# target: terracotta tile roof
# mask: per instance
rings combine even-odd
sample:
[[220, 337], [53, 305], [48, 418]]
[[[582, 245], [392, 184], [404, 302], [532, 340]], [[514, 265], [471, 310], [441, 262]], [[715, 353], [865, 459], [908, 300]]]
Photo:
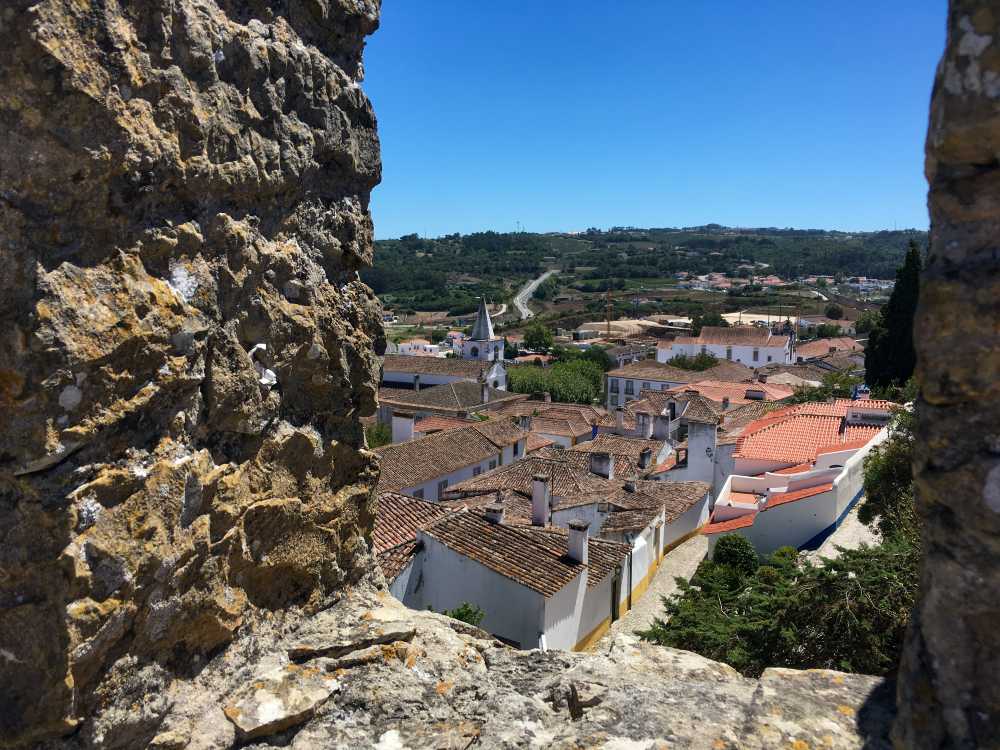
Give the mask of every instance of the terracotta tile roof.
[[483, 372], [491, 368], [494, 363], [456, 358], [425, 357], [394, 354], [386, 354], [383, 359], [383, 372], [393, 372], [446, 375], [465, 378], [471, 380], [478, 380]]
[[[720, 403], [727, 397], [732, 405], [740, 405], [753, 401], [778, 401], [792, 396], [795, 390], [791, 387], [779, 384], [754, 382], [750, 383], [735, 383], [712, 380], [702, 380], [671, 389], [668, 393], [682, 393], [686, 391], [695, 391], [699, 394], [715, 402]], [[748, 393], [754, 395], [760, 394], [764, 398], [751, 398]]]
[[475, 511], [458, 512], [427, 529], [423, 533], [468, 558], [548, 598], [556, 594], [588, 568], [591, 572], [589, 586], [598, 585], [605, 576], [627, 557], [629, 546], [590, 538], [588, 546], [589, 566], [570, 560], [566, 553], [566, 535], [552, 528], [540, 529], [531, 527], [492, 523]]
[[702, 534], [709, 535], [722, 533], [748, 527], [752, 525], [758, 512], [754, 511], [745, 515], [719, 522], [712, 522], [702, 528]]
[[524, 395], [487, 387], [487, 402], [483, 401], [482, 385], [478, 382], [466, 381], [458, 381], [424, 388], [418, 391], [394, 388], [379, 388], [379, 404], [398, 406], [416, 410], [439, 410], [447, 412], [462, 412], [478, 408], [489, 402], [525, 400], [528, 396]]
[[667, 445], [666, 441], [623, 436], [607, 433], [599, 433], [595, 438], [589, 441], [579, 443], [566, 450], [570, 452], [581, 452], [586, 453], [605, 452], [615, 456], [624, 456], [630, 459], [634, 464], [638, 465], [642, 451], [650, 450], [650, 458], [655, 461], [662, 450]]
[[812, 487], [795, 491], [771, 494], [764, 509], [765, 512], [775, 507], [800, 500], [815, 496], [833, 489], [833, 483], [827, 483]]
[[453, 511], [438, 504], [394, 492], [379, 492], [373, 534], [373, 545], [375, 553], [381, 553], [405, 542], [415, 540], [419, 529], [449, 514]]
[[530, 432], [526, 441], [526, 452], [530, 453], [555, 444], [554, 440], [535, 432]]
[[671, 523], [689, 509], [703, 500], [711, 488], [708, 483], [695, 481], [677, 482], [642, 480], [635, 481], [635, 491], [631, 492], [625, 489], [623, 481], [614, 480], [614, 487], [607, 494], [607, 501], [613, 505], [628, 510], [647, 508], [664, 509], [666, 523]]
[[[560, 461], [573, 467], [577, 471], [587, 475], [590, 471], [590, 453], [586, 451], [579, 451], [564, 449], [554, 446], [542, 449], [535, 455]], [[621, 478], [637, 475], [639, 471], [636, 462], [629, 457], [624, 455], [611, 454], [615, 462], [614, 476]], [[600, 479], [596, 475], [592, 475], [596, 479]]]
[[602, 534], [630, 532], [643, 530], [650, 525], [659, 513], [659, 509], [653, 508], [639, 508], [641, 509], [617, 511], [608, 515], [601, 527], [600, 532]]
[[772, 375], [784, 373], [794, 375], [805, 380], [820, 381], [828, 372], [828, 370], [806, 363], [789, 364], [783, 363], [768, 363], [758, 368], [758, 373], [765, 375], [769, 380]]
[[589, 424], [594, 424], [608, 413], [606, 409], [594, 406], [529, 400], [504, 403], [497, 411], [506, 415], [526, 416], [583, 421]]
[[433, 415], [414, 421], [414, 432], [426, 434], [469, 426], [470, 421], [453, 417], [448, 417]]
[[386, 580], [390, 582], [396, 578], [409, 563], [421, 548], [421, 543], [413, 540], [377, 554], [377, 562]]
[[730, 493], [730, 501], [746, 504], [756, 504], [763, 496], [753, 493], [752, 493], [734, 491]]
[[896, 406], [892, 402], [839, 399], [831, 402], [810, 403], [795, 405], [776, 411], [746, 425], [736, 444], [735, 457], [777, 461], [799, 464], [814, 461], [820, 451], [845, 450], [859, 442], [863, 445], [882, 429], [883, 424], [848, 424], [845, 417], [853, 407], [887, 411]]
[[[812, 470], [813, 466], [812, 462], [808, 462], [775, 470], [770, 473], [785, 475], [799, 473]], [[823, 451], [819, 451], [816, 453], [820, 453]]]
[[574, 438], [574, 439], [591, 434], [593, 428], [586, 421], [578, 420], [552, 418], [546, 417], [533, 417], [531, 423], [531, 432], [540, 432]]
[[732, 382], [751, 381], [753, 376], [753, 370], [738, 363], [723, 360], [713, 367], [703, 371], [695, 371], [678, 368], [668, 364], [648, 360], [628, 364], [608, 372], [607, 376], [663, 382], [688, 383], [706, 379], [720, 380]]
[[379, 491], [399, 490], [418, 485], [495, 456], [505, 446], [527, 437], [527, 433], [521, 430], [509, 420], [490, 420], [473, 424], [466, 427], [437, 432], [409, 442], [384, 446], [374, 450], [380, 459], [381, 472], [377, 487]]
[[794, 351], [795, 357], [800, 357], [804, 359], [826, 355], [834, 351], [860, 351], [864, 348], [856, 341], [849, 337], [838, 337], [834, 338], [826, 338], [809, 341], [796, 345]]
[[735, 345], [769, 347], [785, 347], [788, 342], [788, 336], [774, 335], [768, 329], [756, 326], [738, 326], [726, 327], [704, 326], [697, 337], [677, 337], [676, 342], [680, 344], [709, 345]]
[[[456, 498], [465, 495], [475, 495], [493, 491], [509, 489], [530, 497], [534, 475], [542, 474], [550, 477], [551, 494], [559, 497], [576, 496], [589, 492], [601, 492], [603, 488], [598, 478], [561, 457], [567, 451], [556, 451], [549, 453], [552, 449], [543, 449], [514, 463], [505, 465], [476, 477], [458, 483], [446, 489], [446, 498]], [[553, 457], [552, 453], [556, 453], [559, 457]]]
[[717, 425], [721, 419], [721, 407], [717, 408], [709, 399], [699, 396], [686, 398], [687, 403], [681, 415], [684, 420], [689, 423], [696, 423], [712, 425]]
[[467, 495], [457, 499], [443, 500], [438, 504], [455, 511], [464, 509], [475, 510], [483, 510], [486, 506], [498, 503], [504, 506], [504, 523], [510, 525], [531, 525], [531, 517], [532, 511], [530, 499], [512, 490], [504, 490], [487, 492], [475, 495]]

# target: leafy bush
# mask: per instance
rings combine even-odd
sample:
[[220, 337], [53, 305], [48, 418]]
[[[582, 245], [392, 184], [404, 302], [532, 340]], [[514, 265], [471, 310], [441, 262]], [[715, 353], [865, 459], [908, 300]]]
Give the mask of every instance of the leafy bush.
[[832, 320], [838, 320], [844, 318], [844, 313], [843, 308], [839, 305], [832, 303], [825, 308], [825, 316]]
[[474, 604], [467, 602], [462, 602], [459, 606], [451, 610], [445, 610], [443, 614], [474, 626], [478, 627], [484, 618], [485, 613], [481, 608]]
[[736, 535], [722, 537], [717, 544], [713, 556], [714, 562], [720, 565], [727, 565], [746, 575], [750, 575], [757, 571], [759, 564], [758, 556], [752, 544], [744, 537]]
[[701, 352], [692, 357], [687, 355], [678, 355], [668, 360], [668, 364], [681, 369], [692, 371], [704, 371], [710, 369], [718, 364], [718, 358], [709, 352]]
[[374, 423], [365, 427], [364, 430], [368, 448], [377, 448], [391, 443], [391, 427], [387, 424]]
[[549, 392], [554, 401], [572, 403], [591, 403], [600, 396], [601, 392], [604, 369], [592, 361], [580, 359], [569, 362], [559, 362], [548, 368], [528, 366], [511, 367], [508, 372], [508, 387], [512, 392], [534, 394]]

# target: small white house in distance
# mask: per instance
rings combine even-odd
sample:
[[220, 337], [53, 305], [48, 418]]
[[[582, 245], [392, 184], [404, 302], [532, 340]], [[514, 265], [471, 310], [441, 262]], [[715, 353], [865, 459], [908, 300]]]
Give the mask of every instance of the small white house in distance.
[[863, 493], [863, 464], [867, 453], [887, 437], [887, 425], [893, 403], [866, 399], [854, 401], [841, 399], [831, 402], [799, 405], [770, 414], [748, 426], [737, 442], [734, 456], [736, 473], [729, 477], [718, 493], [709, 524], [702, 530], [710, 539], [710, 551], [721, 536], [737, 532], [750, 540], [762, 556], [784, 545], [799, 549], [816, 549], [840, 524]]
[[[380, 492], [392, 491], [427, 500], [439, 500], [446, 487], [463, 480], [470, 479], [499, 466], [512, 463], [524, 457], [528, 433], [520, 429], [512, 420], [501, 418], [477, 423], [464, 427], [436, 432], [414, 440], [383, 446], [374, 450], [380, 459], [381, 471], [377, 487]], [[413, 417], [409, 414], [396, 413], [393, 417], [393, 434], [403, 436], [406, 432], [394, 422], [398, 420], [408, 421], [410, 436], [413, 432]]]
[[642, 391], [659, 390], [667, 390], [690, 383], [707, 379], [728, 382], [750, 382], [755, 374], [752, 369], [734, 361], [722, 361], [708, 370], [700, 371], [687, 370], [663, 363], [650, 360], [644, 360], [611, 370], [606, 375], [607, 409], [612, 410], [640, 397]]
[[399, 343], [398, 348], [398, 353], [402, 355], [444, 357], [444, 351], [440, 345], [432, 343], [426, 339], [414, 338]]
[[768, 328], [755, 326], [715, 327], [704, 326], [698, 336], [676, 338], [669, 347], [659, 348], [657, 352], [657, 361], [665, 363], [677, 356], [693, 357], [701, 353], [710, 353], [718, 359], [741, 363], [749, 367], [757, 367], [769, 363], [782, 363], [787, 364], [792, 362], [792, 340], [790, 336], [773, 334]]

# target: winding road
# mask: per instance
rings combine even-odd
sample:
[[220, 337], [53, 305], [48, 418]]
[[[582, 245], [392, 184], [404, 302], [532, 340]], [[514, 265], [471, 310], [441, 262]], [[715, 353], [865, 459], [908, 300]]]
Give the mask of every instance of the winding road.
[[535, 315], [526, 304], [541, 283], [558, 271], [554, 270], [549, 270], [537, 278], [529, 282], [523, 287], [518, 292], [514, 299], [514, 304], [522, 320], [529, 319]]

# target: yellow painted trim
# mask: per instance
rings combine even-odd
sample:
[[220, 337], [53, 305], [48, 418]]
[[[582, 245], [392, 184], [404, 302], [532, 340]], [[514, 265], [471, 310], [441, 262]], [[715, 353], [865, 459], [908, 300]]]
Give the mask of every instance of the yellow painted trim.
[[589, 633], [573, 647], [573, 651], [581, 651], [588, 650], [609, 631], [611, 624], [610, 615]]

